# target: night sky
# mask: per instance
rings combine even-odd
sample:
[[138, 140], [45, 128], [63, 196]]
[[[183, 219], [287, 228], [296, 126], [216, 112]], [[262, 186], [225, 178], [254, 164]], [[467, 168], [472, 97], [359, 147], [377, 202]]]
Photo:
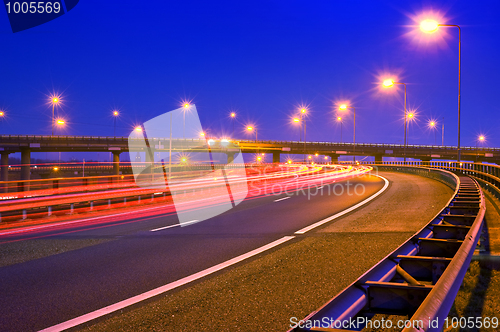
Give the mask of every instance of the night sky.
[[[352, 141], [352, 111], [340, 114], [337, 108], [339, 102], [347, 101], [356, 108], [356, 141], [371, 143], [403, 143], [403, 87], [382, 90], [379, 85], [383, 78], [390, 77], [408, 84], [408, 105], [418, 113], [409, 130], [409, 144], [441, 144], [441, 127], [444, 118], [446, 145], [457, 145], [458, 28], [442, 28], [432, 35], [424, 34], [417, 28], [421, 18], [431, 17], [462, 26], [462, 146], [475, 146], [478, 134], [485, 134], [487, 146], [500, 146], [498, 92], [500, 88], [500, 1], [448, 1], [438, 2], [380, 1], [136, 1], [100, 1], [82, 0], [73, 10], [59, 18], [29, 30], [12, 34], [5, 9], [0, 10], [1, 66], [0, 108], [6, 115], [0, 125], [0, 134], [50, 134], [51, 107], [48, 101], [51, 93], [61, 94], [62, 105], [55, 110], [68, 124], [56, 134], [113, 136], [113, 110], [118, 109], [117, 135], [127, 136], [135, 125], [179, 107], [185, 99], [195, 103], [205, 129], [214, 136], [229, 135], [232, 129], [229, 113], [233, 111], [237, 113], [236, 138], [251, 138], [243, 129], [248, 123], [258, 128], [259, 139], [280, 140], [299, 140], [298, 127], [292, 125], [291, 118], [302, 104], [308, 108], [307, 141], [340, 141], [340, 126], [335, 120], [338, 113], [344, 118], [343, 141]], [[436, 137], [427, 124], [433, 118], [440, 129]]]

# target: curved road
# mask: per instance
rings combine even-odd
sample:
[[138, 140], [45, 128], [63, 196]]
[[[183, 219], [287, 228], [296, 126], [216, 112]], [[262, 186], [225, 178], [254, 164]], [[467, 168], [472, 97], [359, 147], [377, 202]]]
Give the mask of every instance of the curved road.
[[[2, 331], [29, 331], [43, 329], [145, 292], [221, 263], [294, 233], [303, 228], [355, 205], [380, 190], [385, 183], [380, 178], [372, 176], [339, 181], [334, 194], [332, 185], [321, 188], [313, 188], [308, 196], [308, 190], [298, 191], [293, 195], [265, 196], [245, 201], [223, 214], [208, 220], [183, 227], [174, 227], [153, 231], [153, 230], [178, 223], [175, 215], [156, 216], [145, 220], [137, 220], [132, 216], [126, 221], [113, 226], [94, 228], [88, 227], [76, 228], [70, 232], [48, 231], [43, 235], [59, 238], [111, 237], [112, 241], [35, 260], [0, 268], [0, 324]], [[9, 239], [22, 239], [23, 235], [18, 235]], [[343, 195], [338, 195], [342, 186]]]

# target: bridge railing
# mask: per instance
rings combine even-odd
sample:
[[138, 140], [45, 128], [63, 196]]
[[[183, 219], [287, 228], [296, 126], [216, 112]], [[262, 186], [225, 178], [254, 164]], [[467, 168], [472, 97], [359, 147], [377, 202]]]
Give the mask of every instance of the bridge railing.
[[[319, 309], [302, 320], [304, 324], [295, 326], [292, 331], [332, 331], [339, 329], [343, 331], [360, 330], [364, 327], [369, 327], [372, 317], [380, 327], [380, 318], [373, 317], [377, 314], [387, 314], [411, 318], [401, 320], [407, 325], [397, 326], [405, 331], [441, 331], [470, 262], [481, 233], [485, 211], [484, 195], [476, 181], [463, 175], [458, 176], [450, 171], [433, 168], [410, 165], [391, 165], [387, 163], [378, 163], [376, 167], [386, 170], [409, 172], [440, 179], [455, 187], [455, 193], [446, 206], [422, 229], [360, 277], [353, 283]], [[320, 321], [320, 326], [313, 325]]]
[[397, 162], [393, 161], [389, 162], [362, 162], [360, 164], [378, 167], [391, 166], [391, 167], [400, 166], [421, 167], [446, 170], [450, 171], [456, 174], [470, 176], [477, 180], [480, 185], [486, 190], [500, 199], [500, 166], [495, 164], [464, 162], [450, 162], [438, 161], [424, 162], [420, 161], [402, 162]]

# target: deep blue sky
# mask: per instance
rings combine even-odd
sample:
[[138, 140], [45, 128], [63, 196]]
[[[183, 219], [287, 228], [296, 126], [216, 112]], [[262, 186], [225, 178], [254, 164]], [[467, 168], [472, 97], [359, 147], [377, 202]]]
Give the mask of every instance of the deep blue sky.
[[[307, 139], [317, 141], [340, 141], [340, 130], [336, 121], [335, 101], [348, 100], [356, 107], [357, 142], [392, 143], [402, 142], [403, 90], [379, 91], [380, 74], [389, 72], [408, 85], [408, 105], [418, 109], [418, 122], [410, 128], [409, 143], [434, 144], [434, 134], [426, 127], [430, 117], [445, 125], [445, 145], [456, 145], [457, 105], [458, 30], [449, 28], [430, 36], [415, 32], [413, 17], [430, 10], [442, 14], [447, 23], [462, 25], [462, 145], [474, 145], [478, 133], [486, 134], [488, 146], [500, 146], [498, 92], [500, 88], [500, 4], [497, 0], [476, 2], [468, 1], [427, 2], [391, 1], [202, 1], [98, 1], [82, 0], [73, 10], [59, 18], [41, 26], [15, 34], [11, 32], [5, 10], [0, 10], [1, 65], [0, 107], [8, 115], [0, 125], [1, 134], [50, 134], [50, 105], [46, 104], [49, 95], [54, 91], [62, 94], [64, 105], [58, 111], [69, 124], [60, 134], [113, 136], [112, 109], [117, 108], [121, 114], [117, 126], [117, 134], [127, 136], [134, 125], [176, 108], [185, 97], [195, 103], [204, 125], [215, 135], [232, 132], [228, 114], [233, 110], [238, 114], [237, 137], [250, 137], [242, 131], [244, 124], [253, 123], [259, 130], [259, 139], [298, 139], [298, 129], [290, 124], [290, 117], [305, 103], [310, 111], [307, 127]], [[344, 113], [344, 140], [352, 140], [352, 116]]]

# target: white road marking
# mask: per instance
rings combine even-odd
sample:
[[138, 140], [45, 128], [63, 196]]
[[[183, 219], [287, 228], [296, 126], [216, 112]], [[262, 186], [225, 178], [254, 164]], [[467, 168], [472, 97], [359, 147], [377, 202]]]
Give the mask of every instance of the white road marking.
[[[149, 231], [153, 232], [158, 231], [175, 227], [178, 227], [182, 225], [180, 224], [173, 224], [175, 225], [171, 225], [155, 229]], [[190, 221], [183, 223], [183, 225], [187, 225], [189, 224], [198, 222], [198, 220], [194, 220]]]
[[288, 196], [286, 197], [274, 200], [274, 202], [277, 202], [291, 198], [291, 196]]
[[295, 234], [303, 234], [313, 229], [333, 220], [342, 216], [358, 208], [372, 200], [381, 194], [386, 190], [389, 185], [389, 181], [385, 178], [381, 176], [376, 175], [385, 181], [384, 187], [373, 195], [369, 197], [361, 202], [349, 208], [334, 215], [324, 219], [311, 225], [301, 229], [295, 232]]
[[286, 236], [282, 238], [256, 249], [204, 270], [186, 277], [149, 291], [89, 313], [64, 322], [47, 328], [40, 331], [41, 332], [49, 332], [62, 331], [79, 325], [88, 322], [97, 318], [122, 309], [126, 307], [166, 292], [206, 276], [247, 259], [295, 238], [295, 236]]

